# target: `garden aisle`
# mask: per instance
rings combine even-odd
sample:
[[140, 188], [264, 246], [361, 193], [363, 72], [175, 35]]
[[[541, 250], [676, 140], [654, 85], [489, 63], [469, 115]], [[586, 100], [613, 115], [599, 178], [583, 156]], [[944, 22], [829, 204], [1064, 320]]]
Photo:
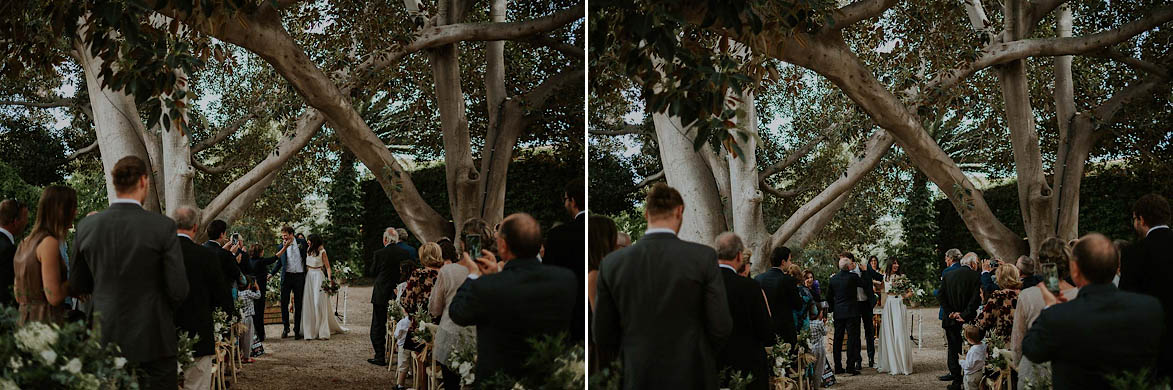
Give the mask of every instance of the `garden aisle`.
[[[938, 307], [910, 309], [909, 311], [923, 318], [923, 349], [917, 349], [913, 343], [913, 374], [906, 376], [900, 375], [894, 376], [878, 372], [872, 368], [864, 368], [861, 375], [853, 377], [849, 375], [836, 375], [838, 382], [832, 389], [899, 389], [903, 390], [944, 389], [949, 382], [938, 381], [938, 377], [947, 373], [945, 339], [939, 320], [937, 320]], [[865, 347], [863, 351], [864, 364], [867, 364], [866, 344], [861, 344]], [[828, 341], [828, 359], [833, 356]], [[917, 335], [914, 329], [913, 336]], [[879, 346], [877, 341], [877, 352]]]

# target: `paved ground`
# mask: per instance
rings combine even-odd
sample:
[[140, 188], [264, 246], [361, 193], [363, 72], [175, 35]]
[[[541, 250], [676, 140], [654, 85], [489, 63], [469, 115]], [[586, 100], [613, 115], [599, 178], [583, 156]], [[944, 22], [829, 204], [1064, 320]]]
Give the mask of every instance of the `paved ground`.
[[[374, 354], [369, 339], [369, 325], [371, 317], [370, 287], [351, 287], [348, 294], [349, 314], [346, 326], [350, 332], [334, 336], [329, 340], [298, 341], [280, 338], [281, 325], [268, 325], [266, 330], [270, 338], [265, 342], [266, 355], [258, 358], [256, 363], [246, 365], [235, 388], [244, 390], [312, 388], [365, 389], [387, 389], [392, 387], [394, 375], [383, 367], [376, 367], [365, 361]], [[860, 376], [837, 376], [839, 383], [831, 388], [846, 389], [943, 389], [947, 383], [937, 381], [937, 377], [946, 373], [944, 337], [936, 317], [936, 307], [911, 310], [923, 319], [923, 348], [913, 350], [913, 375], [895, 376], [879, 373], [875, 369], [865, 368]]]

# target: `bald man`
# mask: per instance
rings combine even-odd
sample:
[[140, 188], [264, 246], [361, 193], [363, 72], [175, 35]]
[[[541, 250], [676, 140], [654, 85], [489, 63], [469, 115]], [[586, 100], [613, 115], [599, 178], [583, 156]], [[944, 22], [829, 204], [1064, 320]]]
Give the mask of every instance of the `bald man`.
[[[502, 373], [516, 379], [526, 375], [521, 366], [533, 352], [528, 340], [545, 336], [570, 333], [576, 305], [576, 278], [573, 272], [563, 267], [543, 265], [537, 258], [542, 242], [541, 228], [536, 220], [528, 214], [520, 213], [511, 215], [504, 219], [495, 235], [497, 256], [485, 249], [475, 261], [464, 252], [460, 262], [471, 272], [450, 303], [449, 314], [454, 323], [463, 326], [477, 326], [477, 346], [478, 360], [476, 378], [483, 380]], [[567, 338], [568, 344], [582, 341]]]
[[1156, 367], [1164, 324], [1161, 303], [1155, 297], [1118, 290], [1112, 283], [1119, 263], [1118, 251], [1108, 238], [1098, 233], [1091, 233], [1079, 239], [1073, 250], [1069, 273], [1079, 289], [1078, 297], [1067, 303], [1049, 302], [1026, 335], [1022, 343], [1023, 355], [1033, 362], [1040, 363], [1052, 362], [1053, 388], [1057, 390], [1110, 388], [1105, 376], [1148, 369], [1151, 374]]

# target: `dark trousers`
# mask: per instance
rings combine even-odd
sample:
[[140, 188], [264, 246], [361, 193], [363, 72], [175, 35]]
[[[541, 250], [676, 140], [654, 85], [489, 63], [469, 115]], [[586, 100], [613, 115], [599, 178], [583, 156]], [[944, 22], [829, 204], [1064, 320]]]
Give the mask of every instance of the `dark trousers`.
[[255, 331], [255, 340], [262, 343], [265, 339], [264, 312], [266, 304], [265, 299], [265, 293], [263, 289], [261, 292], [261, 298], [254, 301], [253, 327]]
[[450, 369], [445, 365], [439, 364], [441, 368], [443, 390], [461, 390], [461, 378], [454, 370]]
[[[869, 313], [861, 317], [866, 343], [866, 349], [869, 363], [874, 363], [875, 347], [875, 330], [871, 308], [869, 307], [865, 313]], [[862, 362], [862, 357], [860, 357], [858, 361]]]
[[959, 324], [958, 326], [943, 327], [947, 340], [948, 349], [947, 354], [947, 363], [950, 374], [955, 378], [954, 383], [959, 385], [962, 384], [962, 374], [961, 367], [958, 361], [958, 356], [962, 354], [963, 338], [961, 332], [962, 328]]
[[295, 305], [294, 312], [294, 326], [293, 330], [296, 335], [302, 335], [301, 323], [304, 291], [305, 273], [285, 273], [282, 281], [281, 290], [281, 308], [283, 328], [283, 333], [287, 333], [290, 329], [290, 325], [288, 309], [290, 296], [291, 292], [294, 296]]
[[382, 304], [373, 304], [373, 309], [372, 320], [370, 330], [370, 336], [374, 351], [374, 358], [378, 360], [386, 360], [386, 340], [387, 314], [388, 304], [384, 303]]
[[177, 371], [177, 358], [172, 356], [148, 362], [139, 363], [139, 388], [143, 390], [174, 390], [178, 388], [179, 382]]
[[853, 370], [860, 361], [860, 323], [859, 316], [854, 316], [835, 320], [834, 354], [835, 366], [836, 371], [842, 371], [842, 345], [845, 334], [847, 339], [847, 365]]

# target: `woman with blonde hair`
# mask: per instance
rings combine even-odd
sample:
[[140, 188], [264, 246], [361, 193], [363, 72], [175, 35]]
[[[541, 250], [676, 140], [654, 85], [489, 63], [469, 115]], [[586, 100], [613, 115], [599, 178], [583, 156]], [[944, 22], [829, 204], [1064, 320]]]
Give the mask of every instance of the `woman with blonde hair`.
[[989, 335], [996, 335], [1005, 340], [1010, 340], [1013, 328], [1013, 315], [1017, 306], [1021, 285], [1018, 269], [1012, 264], [1002, 262], [995, 272], [995, 282], [1000, 288], [992, 293], [983, 307], [976, 320], [976, 325]]
[[35, 221], [31, 232], [19, 245], [16, 251], [13, 265], [15, 273], [14, 288], [16, 299], [19, 305], [19, 325], [31, 321], [59, 324], [63, 322], [67, 307], [63, 304], [68, 291], [67, 270], [61, 248], [77, 213], [77, 198], [76, 191], [66, 186], [52, 185], [44, 189], [38, 205]]

